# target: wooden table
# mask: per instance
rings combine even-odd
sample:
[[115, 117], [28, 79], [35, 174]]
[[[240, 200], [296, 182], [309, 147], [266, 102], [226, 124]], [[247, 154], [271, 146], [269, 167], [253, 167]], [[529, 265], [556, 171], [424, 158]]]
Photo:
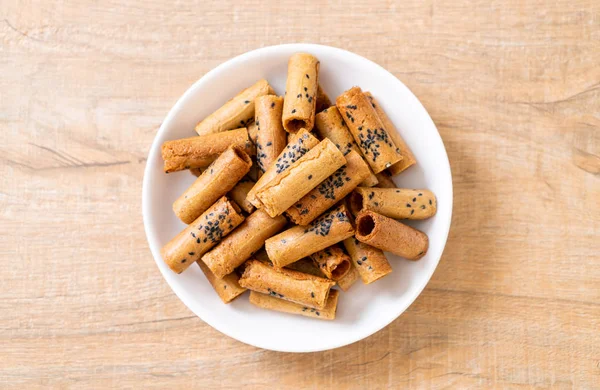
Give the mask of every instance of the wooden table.
[[[335, 1], [331, 3], [228, 1], [176, 2], [156, 0], [54, 1], [6, 0], [0, 6], [0, 249], [2, 256], [0, 299], [0, 388], [93, 388], [124, 387], [304, 389], [459, 388], [600, 388], [600, 2], [593, 0], [412, 1], [394, 2]], [[217, 332], [192, 314], [174, 295], [158, 271], [147, 246], [141, 218], [141, 186], [147, 151], [164, 117], [179, 96], [199, 77], [228, 58], [255, 48], [287, 42], [312, 42], [342, 47], [376, 61], [400, 78], [420, 99], [436, 123], [447, 148], [453, 172], [455, 197], [453, 221], [446, 251], [428, 287], [406, 313], [382, 331], [358, 343], [332, 351], [310, 354], [275, 353], [244, 345]]]

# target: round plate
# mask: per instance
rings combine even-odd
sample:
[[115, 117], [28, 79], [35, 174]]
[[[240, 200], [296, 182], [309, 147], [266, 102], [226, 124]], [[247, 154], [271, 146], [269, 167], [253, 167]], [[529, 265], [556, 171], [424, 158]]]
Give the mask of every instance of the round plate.
[[[289, 44], [258, 49], [231, 59], [211, 71], [189, 88], [170, 111], [153, 142], [144, 175], [142, 200], [145, 231], [154, 259], [167, 282], [186, 306], [205, 322], [221, 332], [242, 342], [265, 349], [289, 352], [305, 352], [327, 350], [343, 346], [365, 338], [386, 326], [406, 310], [426, 286], [440, 259], [448, 236], [452, 210], [452, 179], [447, 155], [438, 131], [424, 107], [404, 84], [379, 65], [356, 54], [336, 48], [309, 44]], [[372, 93], [399, 130], [416, 157], [417, 164], [393, 179], [399, 187], [429, 189], [437, 195], [438, 213], [431, 219], [407, 223], [428, 234], [430, 246], [426, 255], [418, 261], [409, 261], [387, 253], [394, 272], [371, 285], [365, 285], [359, 280], [346, 292], [340, 295], [336, 320], [326, 321], [259, 309], [249, 304], [247, 293], [228, 305], [223, 304], [206, 279], [198, 266], [194, 265], [180, 275], [173, 273], [163, 261], [159, 249], [186, 226], [174, 215], [171, 205], [176, 199], [196, 178], [187, 171], [163, 174], [160, 149], [163, 142], [195, 135], [194, 126], [241, 90], [262, 78], [266, 78], [280, 96], [284, 94], [289, 56], [297, 52], [306, 52], [315, 55], [321, 62], [319, 81], [325, 91], [333, 99], [354, 85]]]

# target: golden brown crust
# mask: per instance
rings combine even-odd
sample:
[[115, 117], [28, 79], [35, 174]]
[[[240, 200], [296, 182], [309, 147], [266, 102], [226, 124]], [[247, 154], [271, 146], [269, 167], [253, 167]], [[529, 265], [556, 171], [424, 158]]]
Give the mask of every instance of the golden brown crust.
[[263, 172], [267, 170], [275, 161], [287, 143], [287, 134], [282, 125], [282, 120], [283, 98], [273, 95], [265, 95], [255, 99], [255, 123], [257, 126], [257, 141], [256, 145], [257, 151], [257, 161], [259, 169]]
[[383, 124], [389, 135], [392, 139], [395, 145], [400, 151], [403, 159], [389, 167], [388, 170], [391, 175], [397, 175], [416, 163], [416, 160], [412, 152], [401, 136], [391, 120], [389, 118], [380, 105], [370, 92], [365, 92], [365, 95], [369, 100]]
[[229, 233], [237, 226], [243, 222], [244, 218], [236, 204], [232, 203], [224, 196], [210, 207], [186, 228], [171, 240], [162, 248], [161, 253], [164, 260], [171, 270], [177, 273], [181, 273]]
[[363, 210], [357, 215], [356, 222], [356, 237], [359, 241], [410, 260], [417, 260], [424, 256], [428, 249], [428, 238], [426, 234], [418, 230], [392, 219], [371, 211]]
[[275, 297], [304, 305], [309, 307], [321, 309], [325, 307], [328, 296], [331, 288], [335, 282], [322, 278], [287, 269], [279, 269], [260, 261], [251, 259], [246, 262], [245, 270], [239, 282], [241, 286], [257, 292], [270, 295]]
[[[315, 131], [321, 139], [327, 138], [331, 140], [346, 157], [353, 149], [362, 157], [361, 152], [346, 124], [335, 106], [330, 106], [315, 116]], [[366, 187], [373, 187], [379, 182], [369, 166], [369, 176], [360, 185]]]
[[252, 162], [249, 156], [242, 150], [234, 147], [230, 147], [215, 160], [196, 180], [173, 204], [173, 209], [175, 213], [183, 222], [188, 224], [192, 222], [218, 199], [232, 189], [241, 178], [248, 173]]
[[222, 301], [226, 304], [228, 304], [247, 290], [239, 285], [239, 276], [234, 272], [220, 279], [215, 277], [208, 267], [201, 260], [196, 262], [203, 272], [209, 282]]
[[339, 294], [338, 290], [331, 290], [327, 299], [326, 306], [322, 309], [316, 309], [296, 303], [277, 298], [271, 295], [264, 294], [251, 290], [249, 299], [252, 304], [262, 308], [287, 313], [301, 315], [308, 317], [326, 320], [334, 320], [336, 313]]
[[246, 128], [237, 129], [216, 134], [211, 134], [163, 142], [161, 149], [162, 157], [164, 161], [164, 171], [167, 173], [188, 169], [205, 168], [211, 164], [220, 154], [230, 147], [237, 147], [244, 150], [249, 155], [256, 155], [256, 149], [250, 140]]
[[248, 125], [254, 118], [254, 99], [259, 96], [274, 94], [273, 90], [266, 80], [262, 79], [253, 85], [243, 90], [230, 100], [218, 109], [196, 125], [195, 130], [198, 135], [202, 135], [216, 133]]
[[254, 211], [254, 207], [246, 198], [248, 193], [254, 186], [256, 183], [246, 176], [239, 181], [227, 195], [243, 210], [247, 213], [251, 213]]
[[290, 133], [295, 133], [303, 128], [308, 130], [312, 130], [314, 122], [318, 84], [319, 63], [318, 59], [309, 54], [303, 53], [298, 53], [291, 56], [288, 62], [288, 72], [286, 84], [286, 91], [282, 117], [285, 130]]
[[380, 279], [393, 271], [384, 253], [379, 249], [363, 243], [359, 241], [354, 237], [351, 237], [344, 240], [343, 244], [351, 258], [353, 264], [364, 284], [369, 284]]
[[310, 255], [310, 257], [328, 279], [331, 279], [336, 281], [341, 279], [350, 271], [350, 258], [337, 244], [330, 247]]
[[215, 275], [216, 277], [221, 278], [230, 273], [261, 248], [266, 240], [271, 237], [284, 228], [287, 221], [283, 216], [279, 216], [272, 218], [262, 210], [256, 210], [236, 229], [231, 233], [214, 248], [203, 256], [202, 259]]
[[352, 151], [346, 157], [347, 164], [339, 169], [323, 181], [316, 187], [285, 211], [286, 213], [295, 224], [302, 225], [307, 225], [324, 212], [345, 197], [365, 179], [369, 174], [368, 166], [356, 151]]
[[355, 214], [363, 210], [370, 210], [388, 217], [398, 219], [410, 219], [419, 220], [429, 218], [435, 215], [437, 206], [435, 196], [431, 191], [415, 189], [383, 188], [363, 188], [359, 187], [354, 190], [350, 197], [350, 203], [352, 211]]
[[270, 166], [267, 170], [258, 180], [253, 188], [249, 192], [247, 197], [248, 201], [258, 208], [263, 207], [262, 202], [256, 197], [256, 193], [266, 185], [280, 173], [290, 168], [290, 166], [314, 147], [320, 143], [308, 130], [303, 129], [295, 134], [291, 134], [292, 138], [287, 146], [281, 151], [274, 164]]
[[296, 226], [268, 239], [265, 243], [265, 248], [270, 259], [276, 267], [283, 267], [311, 254], [335, 244], [353, 235], [354, 231], [353, 227], [349, 219], [348, 212], [343, 204], [319, 217], [310, 224], [306, 226]]
[[360, 278], [360, 275], [358, 271], [354, 265], [352, 261], [350, 263], [350, 268], [347, 274], [339, 280], [337, 281], [337, 285], [344, 291], [348, 291], [353, 284]]
[[300, 199], [346, 163], [346, 159], [330, 140], [327, 139], [322, 141], [296, 161], [287, 169], [279, 173], [267, 184], [256, 193], [256, 197], [260, 200], [265, 210], [272, 216], [280, 215]]
[[336, 99], [336, 105], [342, 117], [350, 130], [364, 157], [371, 167], [374, 173], [378, 173], [401, 160], [400, 150], [396, 147], [372, 105], [359, 87], [354, 87], [345, 92]]

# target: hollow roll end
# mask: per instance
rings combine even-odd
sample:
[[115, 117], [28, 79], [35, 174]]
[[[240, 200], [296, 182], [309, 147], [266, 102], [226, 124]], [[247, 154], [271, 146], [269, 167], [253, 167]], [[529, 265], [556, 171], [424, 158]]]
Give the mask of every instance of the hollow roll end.
[[302, 129], [307, 129], [312, 128], [312, 124], [311, 126], [307, 121], [300, 119], [293, 118], [289, 118], [284, 121], [284, 127], [287, 132], [294, 134], [298, 132]]
[[372, 214], [368, 211], [363, 211], [357, 215], [356, 222], [356, 234], [358, 238], [368, 239], [372, 235], [375, 230], [376, 226], [376, 221]]
[[362, 193], [358, 192], [359, 191], [354, 191], [350, 196], [348, 204], [351, 212], [352, 214], [357, 215], [363, 209], [364, 199]]

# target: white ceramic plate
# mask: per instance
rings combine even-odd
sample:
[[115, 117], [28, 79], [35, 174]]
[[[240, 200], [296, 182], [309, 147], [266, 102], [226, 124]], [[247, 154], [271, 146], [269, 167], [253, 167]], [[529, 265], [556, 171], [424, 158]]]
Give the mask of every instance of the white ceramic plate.
[[[450, 227], [452, 207], [452, 183], [450, 167], [444, 145], [434, 124], [424, 107], [405, 85], [382, 67], [360, 56], [347, 51], [331, 47], [307, 44], [291, 44], [262, 48], [233, 58], [208, 73], [188, 89], [172, 108], [152, 144], [144, 176], [142, 201], [145, 230], [154, 259], [167, 282], [185, 305], [204, 321], [221, 332], [242, 342], [266, 349], [289, 352], [305, 352], [326, 350], [343, 346], [360, 340], [380, 330], [402, 314], [422, 291], [432, 275], [442, 254]], [[437, 196], [438, 212], [432, 219], [408, 223], [429, 235], [430, 246], [426, 256], [415, 262], [387, 254], [394, 270], [391, 274], [368, 286], [359, 281], [347, 292], [340, 295], [336, 320], [330, 322], [259, 309], [249, 304], [247, 293], [228, 305], [222, 303], [198, 267], [194, 265], [180, 275], [174, 274], [161, 259], [160, 248], [185, 227], [172, 212], [172, 203], [196, 179], [187, 171], [163, 174], [160, 147], [164, 141], [193, 136], [195, 124], [244, 88], [263, 78], [267, 79], [279, 95], [284, 94], [288, 58], [295, 52], [308, 52], [316, 56], [321, 62], [319, 82], [332, 100], [345, 90], [358, 84], [364, 91], [371, 91], [398, 129], [416, 157], [418, 163], [394, 179], [399, 187], [431, 189]]]

